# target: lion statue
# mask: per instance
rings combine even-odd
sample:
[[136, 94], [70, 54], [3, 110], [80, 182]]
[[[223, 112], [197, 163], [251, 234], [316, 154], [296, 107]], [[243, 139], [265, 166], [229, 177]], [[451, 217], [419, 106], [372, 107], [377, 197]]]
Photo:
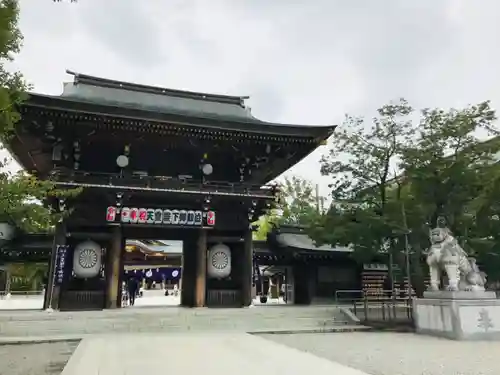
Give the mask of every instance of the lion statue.
[[429, 290], [438, 291], [440, 287], [440, 279], [441, 273], [444, 269], [448, 278], [448, 290], [453, 291], [457, 291], [461, 290], [468, 291], [484, 291], [486, 282], [486, 274], [480, 271], [474, 258], [470, 258], [458, 243], [448, 228], [438, 228], [431, 229], [430, 234], [431, 248], [430, 246], [427, 257], [430, 274], [430, 283]]

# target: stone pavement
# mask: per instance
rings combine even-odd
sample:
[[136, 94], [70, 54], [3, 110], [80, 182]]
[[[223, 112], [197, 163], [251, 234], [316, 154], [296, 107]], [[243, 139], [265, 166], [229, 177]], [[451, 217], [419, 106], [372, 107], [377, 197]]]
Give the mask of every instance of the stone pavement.
[[242, 333], [187, 333], [183, 334], [146, 334], [95, 336], [83, 339], [64, 369], [61, 375], [125, 375], [170, 373], [181, 374], [197, 374], [214, 375], [235, 374], [244, 375], [264, 372], [268, 375], [280, 374], [295, 375], [304, 375], [313, 371], [315, 375], [367, 375], [366, 373], [339, 364], [253, 335]]
[[304, 334], [282, 335], [266, 335], [262, 336], [271, 341], [289, 346], [368, 373], [374, 375], [500, 375], [500, 342], [490, 341], [456, 341], [410, 333], [378, 332], [353, 332], [345, 334]]
[[0, 374], [5, 375], [60, 375], [64, 368], [67, 362], [78, 345], [78, 342], [60, 342], [58, 343], [43, 343], [19, 345], [0, 345]]
[[140, 333], [208, 332], [261, 332], [284, 331], [319, 331], [363, 329], [342, 312], [340, 308], [333, 306], [272, 306], [237, 309], [211, 309], [207, 308], [191, 309], [176, 307], [136, 307], [113, 310], [68, 312], [22, 311], [10, 312], [0, 311], [0, 339], [7, 337], [15, 338], [30, 337], [48, 338], [52, 337], [69, 336], [76, 337], [89, 334]]

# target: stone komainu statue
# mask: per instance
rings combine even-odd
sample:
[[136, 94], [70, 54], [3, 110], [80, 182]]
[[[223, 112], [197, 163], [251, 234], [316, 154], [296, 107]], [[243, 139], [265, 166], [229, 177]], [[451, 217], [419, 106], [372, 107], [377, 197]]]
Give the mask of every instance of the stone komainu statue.
[[428, 253], [427, 262], [430, 272], [430, 285], [429, 289], [435, 291], [439, 290], [441, 273], [444, 269], [448, 278], [448, 290], [455, 291], [461, 290], [472, 291], [485, 291], [484, 287], [486, 282], [486, 274], [480, 271], [474, 258], [469, 258], [452, 234], [447, 228], [438, 228], [431, 229], [430, 236], [431, 246]]

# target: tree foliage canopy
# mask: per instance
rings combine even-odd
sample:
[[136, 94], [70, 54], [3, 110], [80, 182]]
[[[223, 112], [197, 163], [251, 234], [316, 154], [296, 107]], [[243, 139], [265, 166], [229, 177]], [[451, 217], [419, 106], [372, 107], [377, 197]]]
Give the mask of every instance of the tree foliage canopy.
[[440, 217], [457, 237], [466, 250], [479, 257], [480, 262], [487, 265], [486, 273], [495, 274], [489, 264], [500, 264], [499, 232], [500, 228], [500, 167], [498, 163], [500, 139], [494, 138], [488, 141], [480, 140], [486, 133], [499, 135], [495, 127], [496, 114], [487, 101], [461, 109], [425, 109], [417, 115], [406, 101], [402, 99], [398, 102], [383, 106], [368, 125], [364, 119], [348, 116], [333, 138], [330, 153], [321, 160], [321, 172], [331, 178], [333, 204], [326, 213], [318, 217], [310, 228], [310, 235], [319, 243], [328, 243], [332, 245], [352, 245], [360, 259], [367, 259], [380, 252], [390, 252], [398, 259], [405, 247], [403, 238], [407, 237], [416, 265], [420, 264], [421, 254], [429, 247], [428, 232]]
[[[63, 197], [77, 195], [79, 190], [64, 190], [55, 189], [54, 185], [48, 181], [41, 181], [23, 171], [16, 173], [9, 172], [7, 167], [9, 159], [0, 162], [0, 221], [8, 221], [13, 223], [23, 230], [32, 231], [47, 230], [54, 222], [60, 218], [61, 213], [53, 212], [47, 207], [40, 204], [48, 197]], [[20, 118], [17, 108], [27, 96], [26, 92], [30, 88], [20, 72], [13, 72], [8, 69], [8, 65], [21, 49], [23, 38], [18, 26], [19, 14], [18, 0], [0, 0], [0, 140], [2, 144], [8, 143], [13, 134], [14, 127]]]
[[308, 227], [321, 216], [324, 205], [325, 199], [317, 195], [316, 188], [310, 181], [294, 176], [290, 178], [285, 178], [279, 185], [280, 194], [278, 206], [263, 216], [255, 223], [257, 230], [254, 234], [254, 239], [263, 240], [267, 239], [267, 233], [271, 230], [274, 225], [295, 225]]
[[347, 116], [343, 124], [338, 128], [332, 140], [333, 144], [328, 155], [321, 159], [321, 173], [331, 177], [332, 199], [338, 201], [368, 199], [382, 210], [386, 200], [387, 183], [396, 176], [397, 159], [402, 149], [411, 141], [414, 131], [408, 118], [414, 109], [402, 98], [398, 103], [385, 105], [378, 110], [378, 116], [373, 118], [369, 126], [363, 118]]

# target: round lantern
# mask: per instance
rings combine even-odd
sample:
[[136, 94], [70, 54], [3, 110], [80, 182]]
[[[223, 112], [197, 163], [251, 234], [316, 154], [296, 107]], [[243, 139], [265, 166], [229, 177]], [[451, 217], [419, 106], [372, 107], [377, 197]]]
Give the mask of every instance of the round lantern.
[[207, 265], [207, 273], [210, 278], [215, 278], [220, 279], [225, 278], [229, 276], [231, 272], [231, 252], [230, 248], [226, 245], [222, 244], [217, 244], [208, 250]]
[[101, 249], [100, 245], [95, 242], [91, 241], [84, 241], [76, 246], [74, 251], [73, 264], [73, 271], [76, 278], [91, 278], [96, 277], [99, 273], [101, 266]]

